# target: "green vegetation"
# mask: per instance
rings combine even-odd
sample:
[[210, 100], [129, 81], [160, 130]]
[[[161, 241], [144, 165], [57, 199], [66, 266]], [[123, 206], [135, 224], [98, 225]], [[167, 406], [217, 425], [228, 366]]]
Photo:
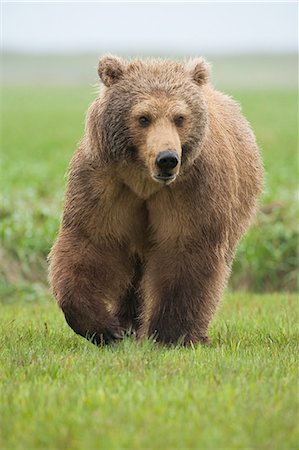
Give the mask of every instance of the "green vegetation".
[[244, 113], [251, 123], [256, 135], [258, 143], [261, 148], [266, 174], [264, 195], [261, 200], [261, 205], [259, 213], [250, 231], [239, 246], [233, 272], [232, 286], [236, 288], [244, 287], [259, 291], [296, 290], [298, 286], [298, 249], [299, 239], [298, 221], [299, 215], [298, 192], [298, 102], [297, 91], [283, 91], [273, 92], [263, 91], [255, 93], [248, 91], [235, 94], [243, 107]]
[[47, 298], [31, 303], [20, 303], [16, 298], [13, 304], [0, 306], [1, 327], [0, 386], [1, 393], [0, 412], [0, 448], [4, 450], [43, 449], [175, 449], [199, 448], [206, 449], [296, 449], [298, 442], [298, 392], [296, 355], [298, 351], [298, 333], [295, 295], [272, 294], [267, 295], [229, 294], [225, 299], [211, 330], [212, 343], [210, 347], [182, 348], [160, 348], [150, 341], [139, 344], [128, 338], [114, 348], [98, 348], [77, 336], [69, 329], [56, 305]]
[[[0, 211], [1, 219], [0, 229], [3, 246], [1, 253], [3, 261], [1, 290], [4, 296], [18, 289], [25, 295], [31, 296], [32, 292], [39, 292], [46, 282], [46, 259], [59, 225], [67, 166], [73, 152], [83, 132], [85, 111], [95, 95], [91, 88], [57, 86], [23, 87], [5, 87], [2, 95], [3, 107], [2, 157], [3, 161], [2, 191], [4, 196]], [[296, 92], [292, 90], [256, 91], [248, 90], [231, 93], [241, 102], [245, 114], [252, 124], [262, 150], [267, 176], [261, 210], [250, 232], [240, 245], [231, 282], [233, 288], [250, 288], [257, 291], [296, 290], [296, 281], [298, 230], [297, 224], [298, 208], [295, 198], [298, 186], [296, 157], [297, 141], [297, 103]]]

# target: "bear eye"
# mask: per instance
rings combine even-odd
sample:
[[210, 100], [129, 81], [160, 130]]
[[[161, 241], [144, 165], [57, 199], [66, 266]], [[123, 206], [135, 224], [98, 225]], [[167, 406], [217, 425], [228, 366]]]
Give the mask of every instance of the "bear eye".
[[145, 116], [140, 116], [138, 120], [140, 125], [143, 127], [145, 127], [149, 126], [150, 122], [150, 119], [149, 118]]
[[179, 116], [175, 118], [174, 121], [174, 122], [177, 127], [181, 127], [183, 125], [184, 121], [185, 120], [183, 116]]

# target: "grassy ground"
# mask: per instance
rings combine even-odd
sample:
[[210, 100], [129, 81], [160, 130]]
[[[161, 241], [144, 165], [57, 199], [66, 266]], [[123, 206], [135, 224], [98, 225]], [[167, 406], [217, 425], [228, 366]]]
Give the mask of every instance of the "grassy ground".
[[[5, 84], [14, 85], [26, 84], [31, 86], [42, 85], [86, 85], [96, 83], [98, 78], [96, 69], [99, 54], [35, 54], [10, 54], [2, 55], [3, 66], [2, 79]], [[296, 88], [298, 75], [298, 62], [296, 54], [266, 55], [267, 54], [253, 55], [248, 54], [242, 55], [221, 55], [206, 54], [205, 56], [212, 65], [212, 77], [217, 86], [233, 89], [237, 87], [243, 89], [264, 89], [264, 87], [275, 89]], [[171, 54], [167, 57], [178, 59], [185, 59], [186, 55], [179, 56]], [[138, 55], [141, 56], [155, 56], [151, 53], [150, 55]], [[165, 57], [165, 54], [161, 55], [157, 54], [156, 56]]]
[[[46, 258], [57, 232], [62, 205], [66, 169], [71, 156], [83, 132], [85, 111], [94, 96], [92, 88], [75, 86], [14, 86], [5, 86], [2, 93], [1, 144], [2, 172], [0, 180], [3, 197], [0, 207], [1, 258], [0, 287], [0, 448], [4, 450], [32, 449], [144, 449], [223, 448], [296, 449], [299, 437], [296, 425], [298, 418], [296, 348], [298, 333], [296, 326], [297, 302], [294, 294], [228, 294], [211, 330], [212, 347], [164, 349], [149, 342], [140, 345], [128, 338], [115, 348], [98, 349], [73, 333], [67, 326], [62, 315], [49, 297], [46, 279]], [[294, 201], [297, 190], [297, 98], [294, 89], [251, 90], [228, 90], [241, 102], [245, 114], [251, 122], [262, 150], [267, 176], [267, 182], [261, 210], [253, 227], [240, 246], [231, 285], [259, 290], [295, 289], [298, 244], [297, 207]]]
[[212, 347], [162, 349], [149, 342], [138, 344], [128, 338], [115, 348], [98, 349], [73, 333], [67, 326], [56, 306], [47, 299], [40, 298], [39, 302], [6, 304], [0, 306], [1, 327], [0, 346], [1, 419], [0, 448], [4, 450], [35, 449], [188, 449], [298, 449], [298, 392], [296, 355], [298, 351], [298, 333], [295, 296], [278, 294], [263, 295], [229, 294], [225, 299], [211, 330]]

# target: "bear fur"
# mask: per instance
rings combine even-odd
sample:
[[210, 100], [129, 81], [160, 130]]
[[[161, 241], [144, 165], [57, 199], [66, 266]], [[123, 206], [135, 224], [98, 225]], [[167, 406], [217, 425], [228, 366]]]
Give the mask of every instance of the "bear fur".
[[[50, 281], [53, 293], [65, 315], [66, 321], [75, 332], [96, 344], [109, 343], [121, 338], [126, 330], [133, 330], [139, 339], [153, 336], [156, 341], [167, 344], [207, 342], [209, 325], [224, 291], [230, 272], [236, 245], [248, 227], [257, 205], [257, 198], [262, 189], [263, 168], [253, 132], [236, 102], [214, 89], [209, 80], [209, 66], [202, 58], [183, 63], [167, 60], [140, 60], [126, 61], [110, 55], [100, 58], [98, 72], [103, 84], [99, 95], [88, 111], [84, 136], [71, 162], [63, 216], [58, 237], [50, 254]], [[161, 151], [169, 151], [177, 157], [177, 166], [161, 174], [157, 164], [157, 158]]]

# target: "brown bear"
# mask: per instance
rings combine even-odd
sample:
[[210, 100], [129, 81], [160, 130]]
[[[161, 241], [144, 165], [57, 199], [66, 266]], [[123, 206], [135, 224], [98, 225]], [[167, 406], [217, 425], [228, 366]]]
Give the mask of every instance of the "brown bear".
[[157, 342], [187, 344], [207, 341], [208, 328], [228, 279], [237, 242], [245, 232], [256, 209], [257, 198], [262, 188], [263, 168], [253, 132], [236, 102], [214, 89], [209, 80], [209, 65], [201, 58], [184, 63], [157, 59], [127, 61], [110, 55], [101, 58], [98, 69], [103, 85], [100, 94], [88, 111], [84, 136], [71, 162], [63, 216], [58, 237], [50, 255], [50, 280], [53, 291], [69, 325], [75, 332], [97, 344], [112, 342], [123, 337], [125, 330], [135, 330], [138, 339], [153, 336]]

